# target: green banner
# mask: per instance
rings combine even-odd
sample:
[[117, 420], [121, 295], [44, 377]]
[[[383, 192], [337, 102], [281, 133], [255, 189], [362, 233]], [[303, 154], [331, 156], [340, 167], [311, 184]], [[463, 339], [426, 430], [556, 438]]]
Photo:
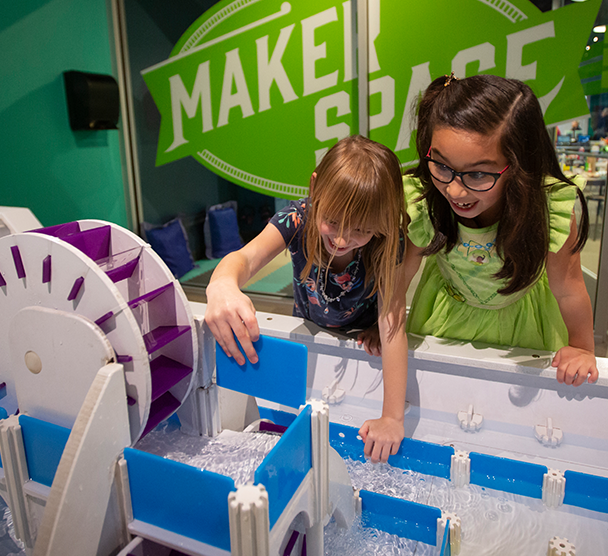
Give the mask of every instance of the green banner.
[[[161, 114], [157, 166], [189, 156], [230, 181], [259, 192], [285, 198], [298, 198], [306, 195], [310, 173], [326, 150], [342, 137], [359, 132], [358, 100], [356, 1], [315, 0], [283, 2], [276, 0], [223, 0], [202, 15], [184, 34], [167, 60], [141, 72]], [[427, 0], [421, 3], [401, 0], [368, 0], [369, 136], [395, 150], [405, 167], [416, 159], [412, 126], [412, 103], [434, 78], [452, 71], [460, 78], [482, 72], [517, 78], [529, 83], [541, 101], [547, 125], [589, 114], [577, 69], [602, 0], [589, 0], [542, 14], [529, 0]]]

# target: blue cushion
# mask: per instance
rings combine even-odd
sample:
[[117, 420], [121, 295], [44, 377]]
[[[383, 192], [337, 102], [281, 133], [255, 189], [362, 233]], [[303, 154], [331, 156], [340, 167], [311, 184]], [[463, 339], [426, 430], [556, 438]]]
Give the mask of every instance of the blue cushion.
[[237, 217], [233, 208], [228, 207], [214, 210], [208, 212], [212, 246], [212, 252], [213, 258], [220, 258], [231, 252], [242, 248], [242, 243], [239, 234]]
[[144, 224], [146, 239], [154, 250], [162, 259], [176, 278], [179, 278], [194, 268], [194, 262], [188, 244], [187, 235], [178, 217], [176, 218], [159, 227], [154, 227]]

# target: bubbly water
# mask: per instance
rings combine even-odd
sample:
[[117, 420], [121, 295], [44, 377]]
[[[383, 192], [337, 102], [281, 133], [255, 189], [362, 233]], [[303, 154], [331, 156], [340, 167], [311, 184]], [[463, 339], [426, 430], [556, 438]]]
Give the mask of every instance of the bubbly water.
[[137, 444], [135, 448], [175, 461], [231, 477], [237, 485], [243, 485], [253, 480], [255, 471], [280, 438], [279, 434], [264, 432], [236, 432], [225, 430], [215, 438], [185, 435], [181, 433], [176, 425], [168, 421], [152, 431]]
[[[547, 554], [549, 540], [556, 535], [567, 539], [575, 546], [577, 555], [608, 555], [608, 514], [601, 513], [563, 505], [556, 509], [547, 509], [540, 500], [471, 485], [455, 489], [448, 480], [397, 468], [384, 464], [345, 460], [353, 487], [436, 507], [459, 515], [462, 525], [461, 556], [522, 556]], [[279, 439], [278, 435], [270, 433], [241, 433], [225, 431], [215, 438], [189, 436], [181, 433], [176, 423], [169, 420], [158, 427], [138, 443], [136, 448], [173, 460], [232, 477], [237, 485], [253, 480], [254, 472]], [[357, 518], [350, 529], [340, 529], [333, 520], [325, 527], [325, 556], [433, 556], [438, 552], [436, 547], [363, 526]], [[10, 511], [2, 504], [0, 511], [4, 518], [0, 523], [0, 553], [9, 556], [25, 556], [23, 546], [15, 537]]]
[[[548, 542], [555, 536], [567, 539], [576, 547], [576, 554], [608, 555], [608, 515], [565, 505], [555, 508], [546, 508], [541, 500], [472, 485], [455, 489], [448, 480], [397, 468], [384, 464], [345, 460], [354, 487], [439, 508], [444, 511], [454, 513], [462, 520], [461, 556], [515, 556], [547, 554]], [[363, 528], [357, 521], [349, 531], [340, 530], [333, 522], [326, 527], [325, 556], [352, 555], [436, 555], [436, 546], [405, 540], [374, 529]]]
[[[354, 488], [361, 489], [436, 507], [459, 516], [462, 524], [461, 556], [505, 556], [542, 555], [547, 553], [549, 540], [555, 536], [566, 538], [575, 545], [577, 554], [608, 554], [608, 515], [568, 506], [548, 510], [540, 500], [471, 485], [455, 489], [448, 480], [386, 465], [350, 460], [345, 461]], [[237, 485], [253, 480], [254, 472], [279, 439], [278, 435], [267, 433], [250, 433], [225, 431], [215, 438], [193, 437], [182, 434], [174, 423], [168, 422], [153, 431], [137, 444], [137, 448], [170, 459], [232, 477]], [[340, 529], [333, 520], [325, 527], [325, 556], [430, 556], [436, 554], [437, 547], [398, 537], [376, 529], [363, 527], [358, 518], [349, 530]]]

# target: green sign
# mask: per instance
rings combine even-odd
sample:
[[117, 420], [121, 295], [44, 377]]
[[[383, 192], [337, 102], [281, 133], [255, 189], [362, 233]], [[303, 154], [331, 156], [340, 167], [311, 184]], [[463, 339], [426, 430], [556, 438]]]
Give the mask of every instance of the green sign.
[[589, 114], [577, 69], [602, 0], [589, 0], [542, 14], [529, 0], [430, 0], [414, 2], [402, 0], [368, 0], [368, 93], [367, 104], [369, 116], [366, 126], [359, 128], [356, 1], [314, 0], [283, 2], [276, 0], [223, 0], [202, 15], [183, 35], [167, 60], [141, 72], [161, 114], [157, 166], [191, 156], [216, 173], [241, 186], [278, 197], [297, 198], [307, 195], [309, 177], [318, 160], [337, 140], [366, 128], [370, 137], [394, 149], [405, 167], [416, 159], [412, 126], [412, 104], [434, 78], [452, 71], [459, 77], [487, 73], [517, 78], [528, 83], [540, 99], [548, 125]]

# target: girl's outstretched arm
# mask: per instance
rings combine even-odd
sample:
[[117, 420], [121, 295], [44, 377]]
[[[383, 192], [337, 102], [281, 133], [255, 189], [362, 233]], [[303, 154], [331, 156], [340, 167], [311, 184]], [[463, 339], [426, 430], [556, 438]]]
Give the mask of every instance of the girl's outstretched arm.
[[[383, 374], [383, 403], [382, 414], [379, 419], [367, 420], [358, 432], [365, 444], [364, 452], [374, 463], [387, 461], [389, 456], [396, 454], [404, 437], [404, 418], [407, 383], [408, 342], [405, 330], [406, 302], [407, 289], [421, 262], [420, 250], [408, 242], [405, 259], [399, 268], [390, 309], [386, 317], [379, 317], [379, 330], [381, 342], [381, 351]], [[379, 314], [382, 315], [382, 308], [379, 302]]]
[[572, 247], [575, 243], [577, 232], [574, 217], [571, 222], [570, 236], [558, 253], [549, 253], [547, 260], [547, 272], [550, 288], [556, 298], [569, 335], [569, 344], [558, 351], [552, 362], [552, 366], [557, 368], [557, 382], [578, 386], [589, 380], [590, 384], [598, 379], [598, 373], [594, 351], [593, 316], [591, 303], [583, 279], [579, 253], [572, 253]]
[[258, 358], [252, 343], [259, 339], [259, 330], [253, 304], [249, 298], [241, 292], [241, 287], [253, 276], [286, 248], [282, 235], [274, 225], [268, 224], [262, 232], [241, 249], [225, 256], [216, 268], [206, 289], [207, 305], [205, 320], [216, 340], [229, 357], [234, 357], [239, 366], [245, 364], [245, 359], [234, 338], [235, 334], [245, 354], [251, 363], [256, 363]]

